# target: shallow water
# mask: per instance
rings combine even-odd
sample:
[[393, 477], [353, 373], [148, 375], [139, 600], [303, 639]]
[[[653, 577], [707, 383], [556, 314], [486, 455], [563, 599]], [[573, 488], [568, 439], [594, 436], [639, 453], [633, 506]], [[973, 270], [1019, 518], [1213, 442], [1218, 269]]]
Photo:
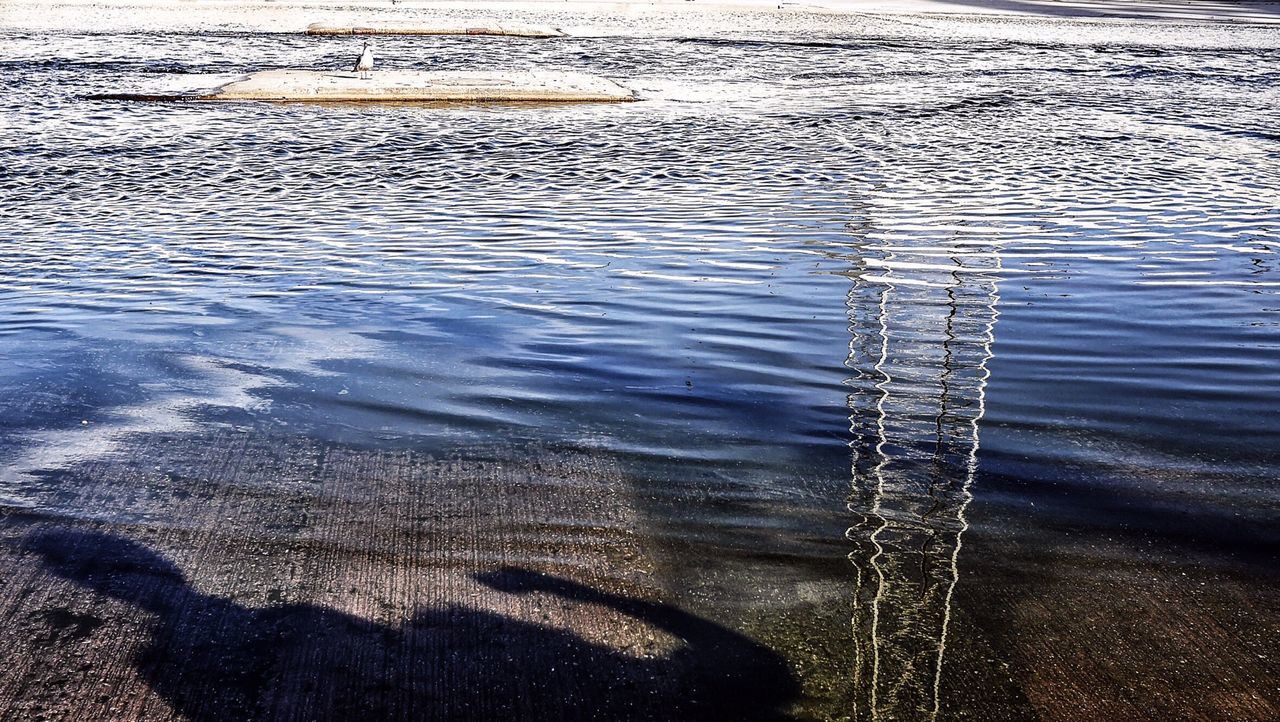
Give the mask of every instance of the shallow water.
[[[66, 519], [182, 526], [160, 506], [87, 506], [50, 480], [54, 471], [130, 452], [151, 437], [203, 438], [235, 433], [410, 455], [517, 460], [537, 449], [606, 459], [626, 480], [637, 516], [566, 518], [570, 531], [628, 523], [657, 557], [669, 594], [687, 608], [743, 629], [788, 658], [806, 691], [795, 707], [802, 716], [883, 718], [1153, 715], [1198, 705], [1193, 686], [1212, 690], [1250, 720], [1275, 712], [1273, 647], [1280, 409], [1279, 52], [1261, 29], [1216, 27], [1208, 44], [1194, 25], [1153, 33], [1152, 45], [1073, 43], [1070, 23], [1051, 23], [1048, 42], [880, 36], [834, 21], [829, 35], [769, 39], [380, 39], [376, 48], [383, 67], [572, 69], [610, 76], [640, 90], [644, 103], [546, 108], [138, 104], [81, 100], [86, 93], [206, 84], [189, 76], [285, 67], [339, 67], [355, 46], [350, 40], [262, 34], [4, 34], [0, 283], [0, 499], [7, 509]], [[1170, 637], [1200, 657], [1192, 672], [1144, 672], [1167, 653], [1125, 623], [1098, 624], [1139, 580], [1158, 578], [1176, 592], [1208, 583], [1221, 592], [1195, 600], [1236, 641], [1216, 646], [1169, 620]], [[1077, 679], [1047, 663], [1083, 625], [1101, 637]], [[1160, 588], [1120, 605], [1149, 613]]]

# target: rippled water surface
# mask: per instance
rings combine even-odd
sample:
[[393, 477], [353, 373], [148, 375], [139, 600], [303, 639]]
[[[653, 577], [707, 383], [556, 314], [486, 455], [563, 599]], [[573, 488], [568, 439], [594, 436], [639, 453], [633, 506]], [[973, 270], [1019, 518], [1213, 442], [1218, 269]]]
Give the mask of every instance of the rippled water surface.
[[1093, 716], [1235, 709], [1242, 720], [1275, 715], [1277, 479], [1280, 468], [1280, 127], [1280, 55], [1260, 29], [1217, 29], [1213, 45], [1193, 25], [1161, 30], [1149, 45], [1074, 42], [1065, 22], [1044, 42], [882, 36], [836, 23], [828, 35], [758, 39], [380, 39], [383, 67], [568, 69], [606, 75], [637, 89], [644, 103], [566, 107], [371, 107], [294, 104], [136, 104], [82, 100], [93, 91], [205, 85], [252, 69], [340, 66], [353, 42], [276, 34], [6, 34], [0, 114], [0, 405], [0, 501], [10, 512], [164, 526], [185, 523], [158, 505], [85, 505], [54, 472], [125, 454], [148, 438], [201, 439], [231, 434], [423, 456], [520, 460], [534, 449], [602, 458], [624, 479], [635, 515], [592, 517], [599, 500], [563, 517], [564, 535], [621, 525], [653, 549], [666, 587], [684, 606], [742, 629], [786, 657], [805, 690], [793, 706], [802, 716], [871, 718]]

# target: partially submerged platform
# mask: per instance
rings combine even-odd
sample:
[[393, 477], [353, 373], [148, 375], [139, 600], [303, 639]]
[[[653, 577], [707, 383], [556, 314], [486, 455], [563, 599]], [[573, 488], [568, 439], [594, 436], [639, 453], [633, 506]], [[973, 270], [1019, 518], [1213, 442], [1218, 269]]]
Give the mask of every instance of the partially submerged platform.
[[96, 99], [218, 101], [337, 102], [624, 102], [636, 99], [633, 91], [609, 79], [578, 73], [546, 71], [518, 72], [425, 71], [407, 70], [374, 70], [367, 79], [348, 71], [275, 70], [255, 73], [203, 93], [148, 94], [144, 95], [117, 94], [90, 96]]
[[387, 22], [356, 25], [347, 25], [331, 23], [312, 23], [306, 30], [306, 35], [337, 36], [355, 35], [368, 36], [435, 36], [468, 35], [503, 36], [526, 38], [542, 38], [563, 37], [567, 34], [554, 27], [544, 26], [518, 25], [486, 21], [471, 24], [421, 23]]

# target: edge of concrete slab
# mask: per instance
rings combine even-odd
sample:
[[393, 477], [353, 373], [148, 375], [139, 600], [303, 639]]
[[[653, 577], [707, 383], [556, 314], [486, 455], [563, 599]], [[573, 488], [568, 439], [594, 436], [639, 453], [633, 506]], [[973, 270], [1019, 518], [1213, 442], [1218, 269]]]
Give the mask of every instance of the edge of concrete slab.
[[160, 102], [170, 101], [215, 102], [246, 101], [332, 103], [544, 103], [629, 102], [638, 100], [635, 91], [606, 78], [578, 73], [545, 71], [505, 72], [430, 71], [396, 70], [375, 71], [371, 78], [363, 79], [351, 71], [275, 70], [253, 73], [204, 92], [144, 93], [109, 93], [88, 95], [85, 99]]

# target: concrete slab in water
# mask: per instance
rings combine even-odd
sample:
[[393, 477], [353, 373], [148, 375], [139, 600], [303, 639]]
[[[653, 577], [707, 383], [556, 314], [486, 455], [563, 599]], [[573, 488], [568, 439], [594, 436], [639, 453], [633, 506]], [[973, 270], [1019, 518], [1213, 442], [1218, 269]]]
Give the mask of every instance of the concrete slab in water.
[[405, 101], [627, 101], [635, 99], [632, 91], [608, 79], [577, 73], [543, 72], [489, 72], [396, 70], [374, 71], [369, 78], [361, 79], [355, 72], [282, 70], [260, 72], [223, 86], [201, 100]]
[[306, 30], [307, 35], [478, 35], [538, 38], [562, 37], [567, 34], [556, 28], [545, 26], [514, 25], [489, 21], [480, 21], [471, 24], [423, 23], [393, 23], [389, 22], [354, 25], [338, 23], [312, 23]]
[[635, 100], [635, 92], [608, 79], [579, 73], [545, 71], [515, 72], [379, 70], [366, 79], [350, 71], [277, 70], [254, 73], [206, 92], [93, 95], [91, 99], [162, 101], [169, 100], [217, 101], [400, 102], [623, 102]]

